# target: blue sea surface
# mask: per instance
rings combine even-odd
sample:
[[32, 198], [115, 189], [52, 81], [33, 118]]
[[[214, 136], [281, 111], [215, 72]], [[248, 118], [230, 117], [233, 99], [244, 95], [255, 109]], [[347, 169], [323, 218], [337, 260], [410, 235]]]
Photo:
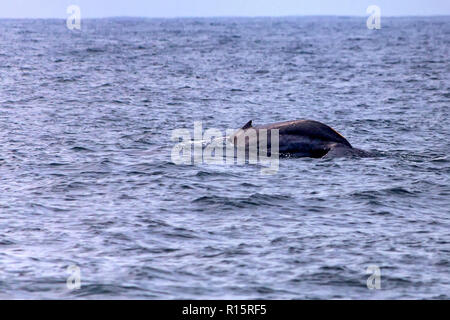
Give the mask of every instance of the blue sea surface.
[[[283, 18], [96, 19], [82, 21], [81, 30], [68, 30], [65, 20], [0, 20], [0, 299], [370, 299], [450, 299], [450, 122], [450, 17], [382, 18], [380, 30], [368, 30], [365, 17], [287, 17]], [[353, 146], [377, 153], [369, 158], [302, 159], [280, 159], [278, 173], [264, 176], [257, 165], [176, 165], [171, 157], [173, 129], [193, 129], [195, 121], [202, 121], [204, 128], [237, 129], [251, 119], [256, 124], [295, 119], [311, 119], [326, 123], [346, 137]], [[372, 265], [379, 267], [381, 288], [369, 290], [367, 268]], [[68, 288], [69, 266], [79, 266], [81, 288], [75, 291]]]

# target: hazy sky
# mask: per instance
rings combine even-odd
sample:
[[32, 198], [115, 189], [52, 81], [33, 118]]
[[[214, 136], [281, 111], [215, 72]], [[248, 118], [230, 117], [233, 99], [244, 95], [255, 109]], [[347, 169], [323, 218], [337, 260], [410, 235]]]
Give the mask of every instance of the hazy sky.
[[159, 17], [206, 16], [273, 16], [296, 15], [353, 15], [366, 16], [366, 8], [373, 4], [380, 6], [382, 16], [427, 15], [450, 15], [450, 0], [325, 0], [0, 0], [0, 17], [7, 18], [21, 18], [28, 17], [51, 18], [67, 18], [66, 10], [69, 5], [74, 4], [80, 6], [82, 18], [97, 17], [122, 16]]

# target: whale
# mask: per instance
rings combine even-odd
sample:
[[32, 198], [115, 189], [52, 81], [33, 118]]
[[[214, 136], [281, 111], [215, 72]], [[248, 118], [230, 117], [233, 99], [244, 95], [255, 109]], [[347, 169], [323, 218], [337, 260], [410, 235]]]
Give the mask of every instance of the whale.
[[355, 148], [338, 132], [329, 126], [318, 121], [312, 120], [302, 119], [300, 120], [295, 120], [272, 123], [254, 126], [252, 119], [233, 134], [229, 136], [229, 141], [236, 147], [246, 148], [248, 153], [250, 143], [255, 143], [259, 151], [260, 146], [260, 141], [263, 131], [267, 137], [264, 142], [267, 146], [268, 155], [273, 152], [271, 135], [274, 129], [278, 131], [278, 154], [282, 157], [298, 157], [321, 158], [344, 157], [366, 157], [371, 155], [362, 149]]

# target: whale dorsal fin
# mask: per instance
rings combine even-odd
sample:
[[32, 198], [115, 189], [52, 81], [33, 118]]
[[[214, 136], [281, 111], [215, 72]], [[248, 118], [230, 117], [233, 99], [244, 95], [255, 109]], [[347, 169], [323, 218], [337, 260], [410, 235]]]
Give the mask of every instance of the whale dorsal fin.
[[245, 130], [252, 127], [252, 120], [251, 120], [247, 122], [241, 129]]

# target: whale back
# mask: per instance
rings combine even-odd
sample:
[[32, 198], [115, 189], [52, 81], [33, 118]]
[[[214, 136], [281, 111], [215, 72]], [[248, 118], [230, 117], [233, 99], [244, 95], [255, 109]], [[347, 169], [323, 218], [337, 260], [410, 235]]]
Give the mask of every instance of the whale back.
[[332, 142], [339, 143], [352, 148], [351, 144], [339, 133], [330, 127], [324, 124], [317, 121], [311, 120], [296, 120], [292, 121], [288, 121], [275, 123], [252, 127], [255, 129], [265, 129], [269, 130], [274, 129], [278, 129], [280, 135], [287, 135], [300, 136], [307, 137], [313, 140], [317, 139], [326, 142]]

